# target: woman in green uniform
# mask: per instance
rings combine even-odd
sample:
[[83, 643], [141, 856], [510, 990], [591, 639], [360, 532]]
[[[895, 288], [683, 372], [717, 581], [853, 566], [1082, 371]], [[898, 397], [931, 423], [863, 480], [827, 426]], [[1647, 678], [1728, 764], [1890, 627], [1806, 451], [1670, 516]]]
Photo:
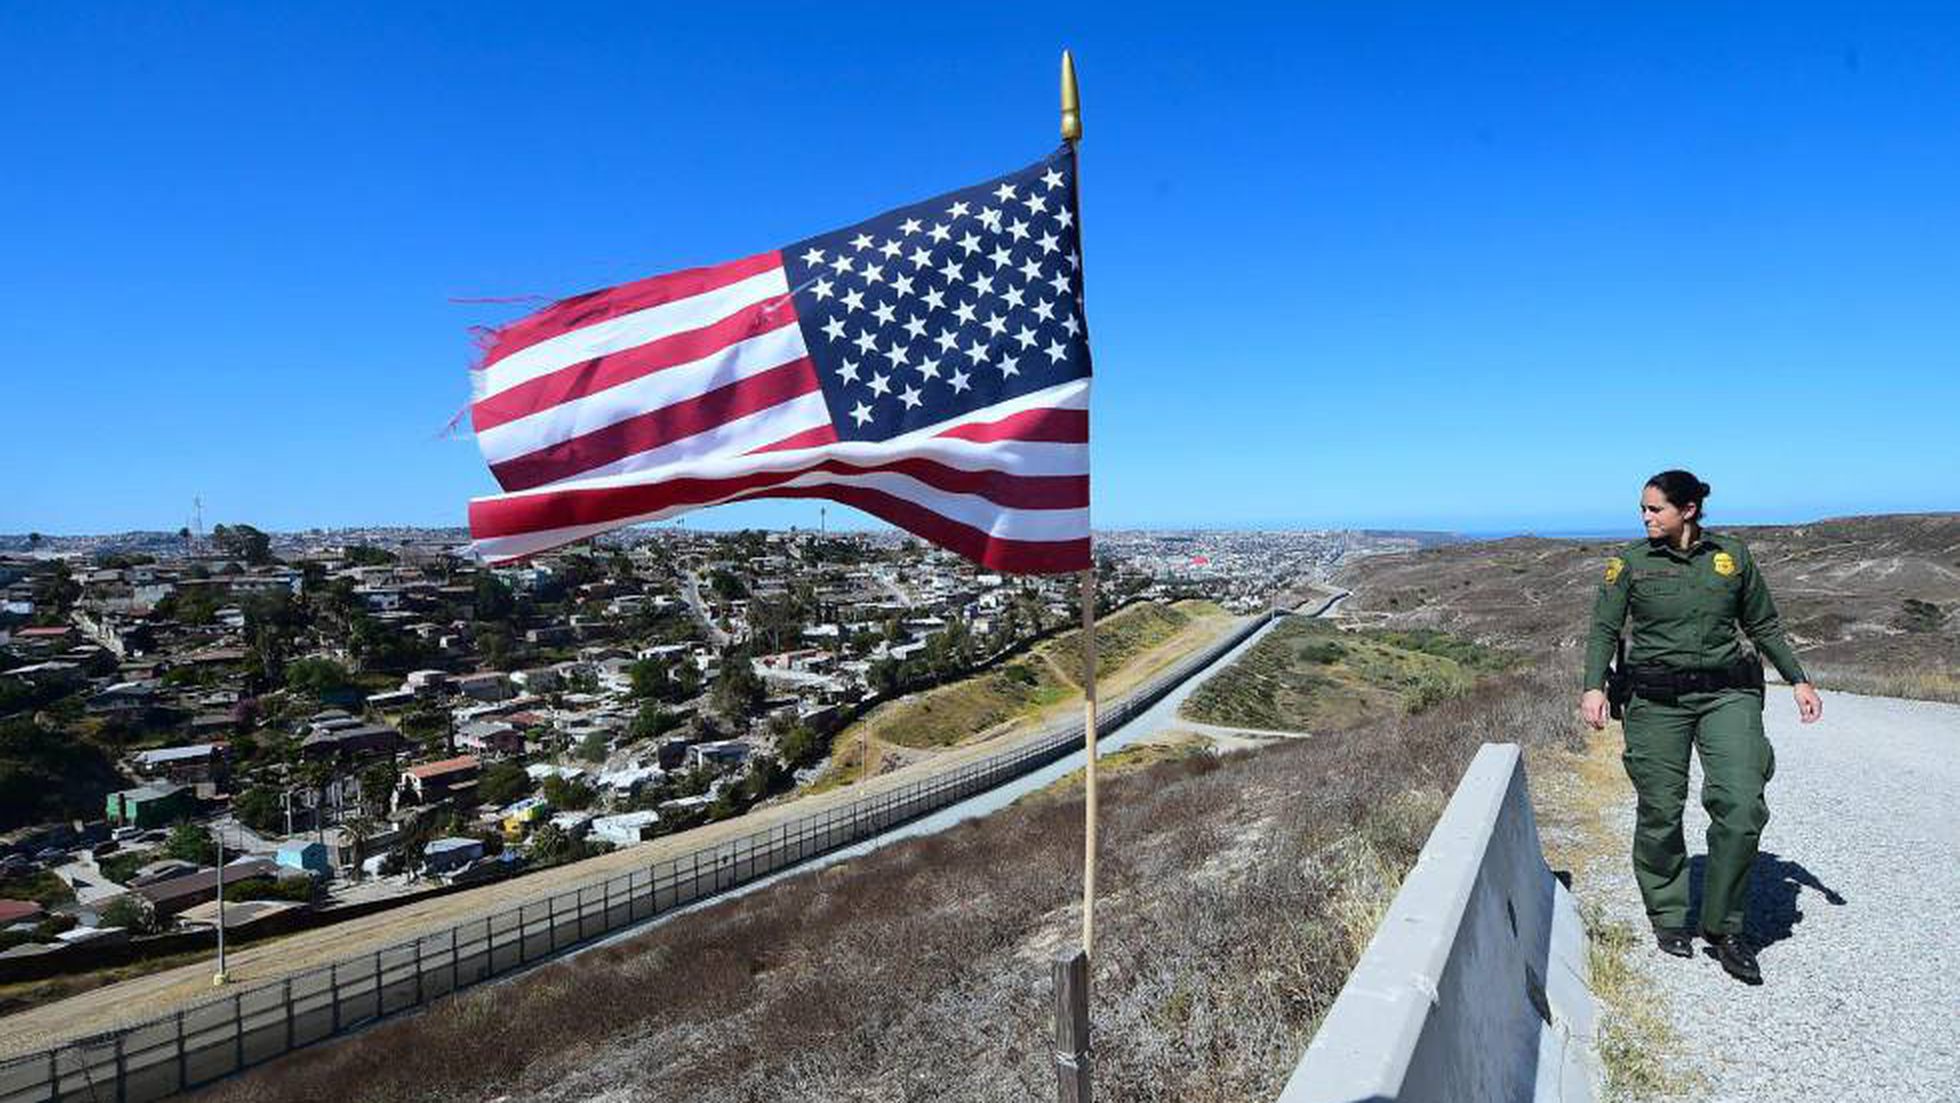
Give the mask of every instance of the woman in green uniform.
[[1691, 750], [1699, 754], [1704, 775], [1701, 799], [1710, 819], [1699, 928], [1727, 972], [1748, 983], [1761, 983], [1760, 968], [1742, 927], [1748, 874], [1768, 815], [1763, 790], [1774, 769], [1774, 755], [1762, 725], [1763, 683], [1761, 660], [1741, 648], [1737, 626], [1792, 687], [1803, 723], [1821, 716], [1822, 703], [1785, 636], [1770, 593], [1747, 548], [1732, 536], [1702, 530], [1703, 504], [1711, 489], [1688, 471], [1670, 470], [1652, 477], [1642, 490], [1641, 513], [1647, 535], [1607, 561], [1596, 600], [1587, 649], [1581, 709], [1592, 728], [1604, 728], [1608, 714], [1607, 673], [1625, 619], [1632, 617], [1627, 663], [1633, 693], [1624, 711], [1625, 767], [1638, 795], [1632, 859], [1645, 906], [1662, 951], [1686, 958], [1694, 954], [1683, 821]]

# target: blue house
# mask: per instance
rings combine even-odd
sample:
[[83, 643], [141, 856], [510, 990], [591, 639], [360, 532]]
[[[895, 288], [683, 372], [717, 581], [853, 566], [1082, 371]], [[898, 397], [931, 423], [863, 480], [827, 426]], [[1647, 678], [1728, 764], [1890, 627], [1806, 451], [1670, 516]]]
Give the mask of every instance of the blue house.
[[277, 849], [276, 860], [278, 865], [302, 870], [324, 876], [330, 874], [331, 870], [327, 849], [323, 843], [316, 841], [295, 841], [283, 844]]

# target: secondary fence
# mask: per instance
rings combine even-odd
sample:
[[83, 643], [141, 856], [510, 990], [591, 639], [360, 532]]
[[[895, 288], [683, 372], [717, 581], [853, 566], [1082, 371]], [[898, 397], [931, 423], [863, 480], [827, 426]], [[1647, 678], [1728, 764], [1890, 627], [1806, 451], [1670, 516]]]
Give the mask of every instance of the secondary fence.
[[[154, 1020], [71, 1041], [41, 1052], [0, 1062], [0, 1103], [145, 1103], [204, 1084], [313, 1043], [359, 1028], [600, 937], [866, 839], [1055, 762], [1080, 746], [1084, 731], [1078, 722], [1037, 741], [905, 785], [682, 855], [320, 968], [232, 991]], [[1112, 733], [1268, 623], [1275, 614], [1269, 610], [1137, 689], [1099, 707], [1100, 728]]]

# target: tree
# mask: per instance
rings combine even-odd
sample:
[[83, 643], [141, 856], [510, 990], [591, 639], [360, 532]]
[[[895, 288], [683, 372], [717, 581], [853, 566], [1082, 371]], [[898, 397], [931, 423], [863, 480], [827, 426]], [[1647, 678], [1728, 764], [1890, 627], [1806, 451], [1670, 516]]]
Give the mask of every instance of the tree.
[[285, 669], [286, 687], [318, 700], [353, 686], [351, 675], [344, 667], [330, 659], [311, 657], [289, 663]]
[[569, 860], [574, 856], [575, 841], [554, 825], [547, 823], [538, 828], [532, 835], [527, 850], [533, 862], [539, 865], [550, 865]]
[[596, 730], [587, 735], [581, 740], [578, 750], [579, 757], [587, 762], [598, 763], [604, 762], [609, 753], [608, 739], [604, 732]]
[[477, 787], [477, 795], [483, 802], [499, 806], [509, 805], [532, 791], [532, 782], [525, 770], [515, 762], [503, 761], [492, 765], [480, 775]]
[[164, 853], [169, 857], [201, 865], [215, 864], [218, 859], [218, 846], [210, 832], [204, 828], [186, 821], [172, 828], [163, 848]]
[[792, 723], [777, 737], [778, 750], [784, 762], [793, 768], [801, 768], [813, 765], [828, 754], [829, 746], [826, 739], [808, 726], [800, 723]]
[[157, 916], [147, 900], [139, 895], [132, 893], [114, 898], [99, 914], [102, 926], [123, 928], [134, 934], [154, 933], [159, 927]]
[[213, 543], [222, 554], [256, 566], [272, 562], [269, 535], [248, 524], [228, 525], [220, 524], [213, 529], [212, 536]]
[[386, 761], [377, 761], [362, 769], [358, 775], [360, 787], [362, 808], [366, 816], [376, 819], [385, 818], [390, 811], [392, 799], [398, 776], [392, 764]]
[[39, 531], [34, 532], [30, 532], [28, 536], [28, 546], [30, 550], [38, 548], [44, 541], [44, 537]]
[[596, 796], [594, 790], [580, 781], [554, 774], [546, 777], [543, 783], [542, 790], [545, 799], [554, 809], [572, 811], [590, 807]]
[[246, 790], [233, 799], [233, 815], [252, 830], [263, 833], [276, 833], [284, 826], [282, 792], [269, 786], [259, 785]]
[[398, 557], [384, 549], [372, 545], [362, 544], [345, 549], [343, 559], [347, 566], [379, 566], [392, 565], [398, 561]]
[[479, 571], [476, 575], [474, 587], [474, 619], [481, 622], [501, 622], [508, 621], [515, 609], [516, 603], [510, 588], [500, 577], [488, 571]]
[[680, 727], [685, 721], [681, 715], [657, 703], [648, 702], [642, 704], [629, 730], [630, 738], [636, 741], [654, 738]]
[[762, 680], [754, 671], [747, 650], [740, 648], [728, 648], [722, 653], [719, 672], [711, 694], [711, 705], [716, 712], [732, 723], [744, 720], [760, 709], [766, 697]]

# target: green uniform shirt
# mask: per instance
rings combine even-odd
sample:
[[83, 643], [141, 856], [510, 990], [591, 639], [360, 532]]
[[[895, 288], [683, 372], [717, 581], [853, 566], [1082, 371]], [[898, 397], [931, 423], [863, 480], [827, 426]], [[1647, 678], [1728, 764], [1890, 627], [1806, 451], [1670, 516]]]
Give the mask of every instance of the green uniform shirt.
[[1694, 546], [1684, 553], [1663, 541], [1644, 539], [1629, 544], [1608, 561], [1594, 606], [1584, 671], [1583, 689], [1603, 689], [1608, 665], [1623, 621], [1631, 614], [1632, 629], [1628, 653], [1629, 664], [1680, 669], [1719, 667], [1733, 662], [1741, 653], [1737, 625], [1791, 684], [1809, 680], [1787, 639], [1766, 584], [1745, 544], [1733, 536], [1703, 532]]

